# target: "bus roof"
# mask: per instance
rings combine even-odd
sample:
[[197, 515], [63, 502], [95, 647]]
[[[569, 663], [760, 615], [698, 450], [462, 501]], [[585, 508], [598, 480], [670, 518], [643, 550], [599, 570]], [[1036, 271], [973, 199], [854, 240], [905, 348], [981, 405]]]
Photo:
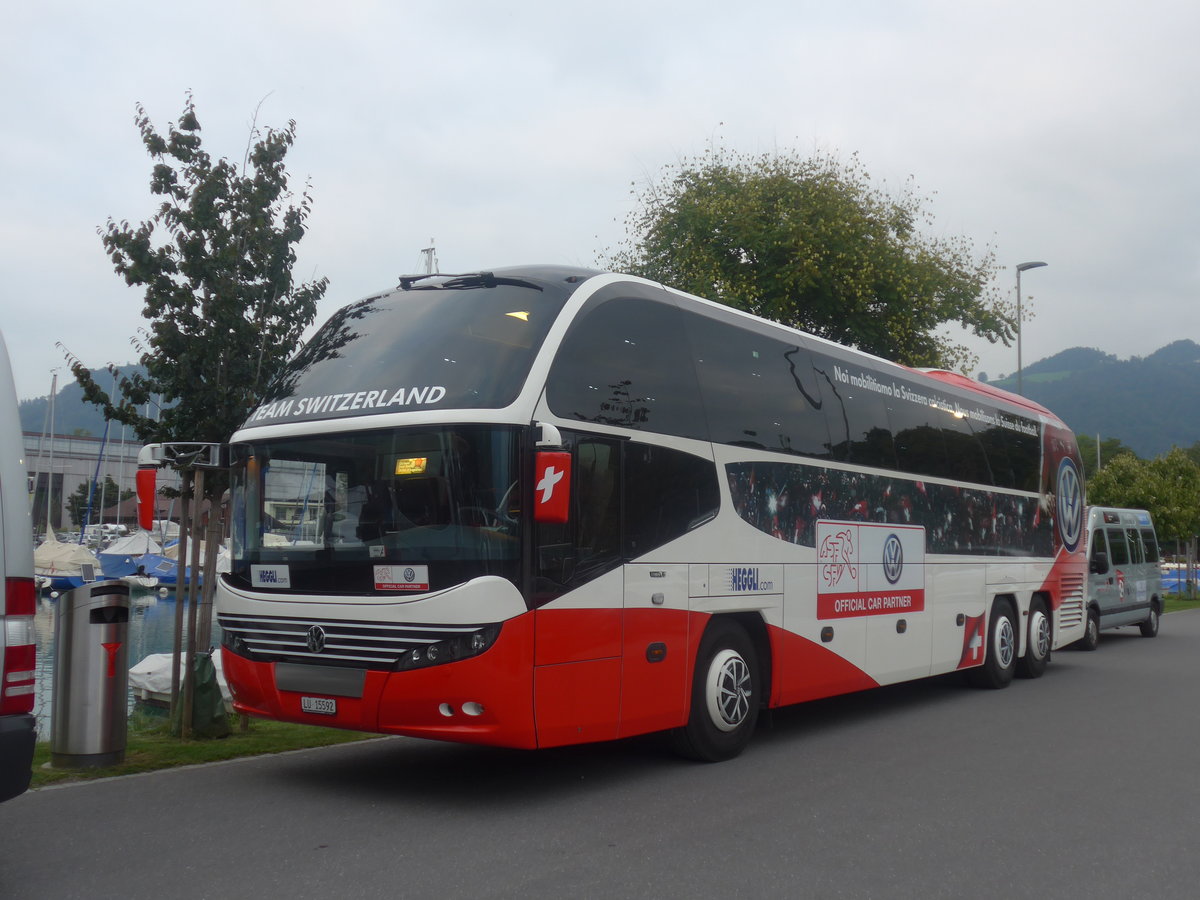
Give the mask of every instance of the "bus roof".
[[1047, 417], [1057, 422], [1061, 422], [1058, 416], [1044, 406], [1017, 394], [976, 381], [958, 373], [939, 369], [919, 369], [914, 370], [945, 383], [988, 396], [1028, 410], [1033, 413]]

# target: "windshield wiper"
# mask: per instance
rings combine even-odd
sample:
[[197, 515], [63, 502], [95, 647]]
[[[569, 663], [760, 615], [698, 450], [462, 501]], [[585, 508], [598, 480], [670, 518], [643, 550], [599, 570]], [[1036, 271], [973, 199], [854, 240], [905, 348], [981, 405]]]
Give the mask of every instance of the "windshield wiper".
[[[422, 290], [449, 289], [492, 288], [499, 285], [518, 286], [542, 291], [543, 287], [532, 281], [518, 277], [496, 276], [493, 272], [486, 272], [452, 275], [442, 273], [401, 276], [398, 283], [402, 290], [420, 289]], [[417, 286], [417, 282], [432, 278], [444, 278], [448, 280], [435, 284]]]

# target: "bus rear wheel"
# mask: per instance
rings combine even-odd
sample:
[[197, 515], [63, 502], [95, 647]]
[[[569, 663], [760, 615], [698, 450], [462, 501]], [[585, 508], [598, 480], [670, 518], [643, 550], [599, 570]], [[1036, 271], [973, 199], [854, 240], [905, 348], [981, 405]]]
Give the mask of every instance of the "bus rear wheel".
[[753, 644], [744, 630], [734, 622], [716, 619], [708, 627], [701, 642], [693, 678], [689, 718], [685, 726], [672, 732], [672, 742], [676, 751], [689, 758], [709, 762], [723, 761], [735, 757], [744, 750], [753, 735], [759, 711], [759, 672]]
[[1047, 615], [1044, 602], [1039, 599], [1031, 603], [1028, 619], [1027, 646], [1025, 655], [1017, 660], [1017, 674], [1024, 678], [1038, 678], [1044, 673], [1050, 660], [1052, 643], [1052, 633], [1050, 621]]
[[977, 687], [995, 689], [1007, 687], [1012, 681], [1016, 669], [1017, 632], [1012, 608], [1007, 601], [998, 601], [994, 604], [990, 619], [986, 657], [982, 666], [969, 670], [971, 683]]

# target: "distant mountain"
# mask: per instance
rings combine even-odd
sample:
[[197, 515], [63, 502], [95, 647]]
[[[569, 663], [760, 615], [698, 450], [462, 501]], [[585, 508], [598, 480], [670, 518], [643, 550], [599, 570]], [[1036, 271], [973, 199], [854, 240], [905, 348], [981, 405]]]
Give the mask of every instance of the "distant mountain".
[[[60, 376], [60, 386], [55, 401], [55, 416], [54, 431], [58, 434], [80, 434], [100, 437], [104, 432], [105, 421], [100, 408], [84, 401], [82, 388], [69, 373], [64, 381]], [[20, 401], [19, 409], [22, 431], [40, 433], [47, 427], [48, 396]], [[112, 379], [105, 370], [93, 370], [93, 377], [103, 386]], [[123, 375], [144, 370], [141, 366], [129, 365], [117, 369]]]
[[[1190, 340], [1178, 340], [1143, 358], [1133, 357], [1125, 361], [1093, 348], [1073, 348], [1026, 366], [1022, 378], [1025, 395], [1054, 411], [1077, 433], [1119, 439], [1145, 459], [1167, 452], [1172, 446], [1188, 447], [1200, 440], [1200, 344]], [[1016, 391], [1015, 374], [989, 383], [1008, 390]]]

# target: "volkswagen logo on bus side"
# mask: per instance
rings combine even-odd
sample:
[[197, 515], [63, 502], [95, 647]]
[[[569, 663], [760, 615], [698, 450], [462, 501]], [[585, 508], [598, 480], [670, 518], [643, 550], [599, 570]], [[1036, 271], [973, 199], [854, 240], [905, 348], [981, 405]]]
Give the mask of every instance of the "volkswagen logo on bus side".
[[1074, 552], [1078, 546], [1083, 528], [1084, 507], [1082, 482], [1074, 460], [1065, 456], [1060, 463], [1057, 476], [1056, 491], [1056, 517], [1060, 537], [1067, 552]]
[[319, 625], [313, 625], [308, 629], [306, 637], [307, 649], [312, 653], [316, 654], [322, 652], [325, 646], [326, 634], [323, 628]]
[[884, 543], [883, 552], [883, 568], [885, 577], [890, 584], [896, 584], [900, 579], [903, 568], [903, 548], [897, 534], [890, 534]]

